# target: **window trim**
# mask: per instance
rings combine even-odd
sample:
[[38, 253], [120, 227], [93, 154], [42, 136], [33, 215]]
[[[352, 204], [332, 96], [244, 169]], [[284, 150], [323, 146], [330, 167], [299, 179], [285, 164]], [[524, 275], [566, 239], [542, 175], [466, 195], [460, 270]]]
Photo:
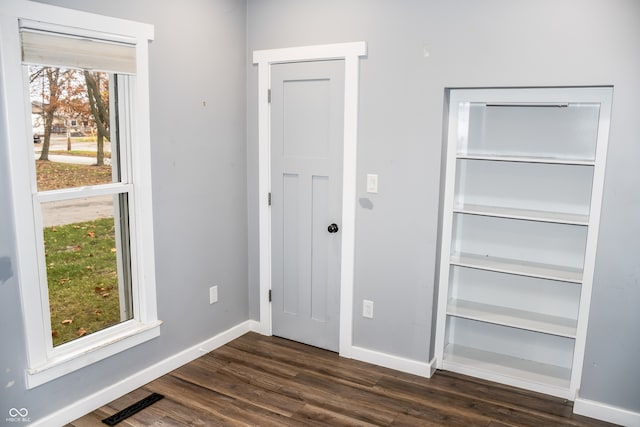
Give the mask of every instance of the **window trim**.
[[[19, 279], [27, 356], [26, 387], [30, 389], [159, 336], [161, 322], [157, 318], [151, 182], [149, 112], [148, 43], [153, 38], [154, 26], [39, 3], [16, 0], [4, 0], [0, 6], [0, 103], [4, 104], [5, 117], [0, 117], [4, 130], [0, 130], [0, 140], [7, 145], [13, 205], [13, 216], [16, 233], [17, 275]], [[48, 313], [48, 302], [40, 284], [36, 225], [38, 220], [33, 208], [35, 192], [33, 154], [31, 144], [9, 143], [28, 139], [31, 134], [30, 106], [23, 85], [23, 67], [21, 59], [20, 23], [28, 22], [30, 29], [36, 24], [43, 30], [113, 41], [131, 40], [135, 42], [136, 54], [136, 70], [135, 83], [131, 85], [127, 104], [136, 118], [130, 122], [127, 137], [132, 142], [127, 148], [134, 180], [130, 193], [134, 196], [130, 202], [133, 291], [135, 296], [134, 318], [52, 349]], [[98, 192], [114, 190], [107, 185]], [[41, 200], [46, 194], [35, 195]]]

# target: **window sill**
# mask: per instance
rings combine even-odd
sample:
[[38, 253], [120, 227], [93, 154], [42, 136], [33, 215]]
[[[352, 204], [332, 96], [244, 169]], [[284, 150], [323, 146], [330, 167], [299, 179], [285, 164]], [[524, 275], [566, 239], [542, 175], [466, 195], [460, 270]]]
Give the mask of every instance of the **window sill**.
[[[129, 325], [114, 333], [104, 333], [93, 345], [85, 346], [76, 351], [62, 352], [49, 358], [43, 363], [26, 370], [27, 389], [31, 389], [65, 375], [121, 352], [159, 336], [161, 321], [142, 323], [132, 321]], [[94, 338], [90, 336], [86, 338]]]

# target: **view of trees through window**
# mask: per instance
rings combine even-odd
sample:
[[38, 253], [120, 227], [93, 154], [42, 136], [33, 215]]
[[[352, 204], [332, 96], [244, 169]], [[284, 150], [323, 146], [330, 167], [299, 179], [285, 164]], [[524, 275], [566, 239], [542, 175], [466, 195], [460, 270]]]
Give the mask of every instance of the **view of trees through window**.
[[108, 158], [110, 150], [104, 145], [110, 138], [109, 93], [109, 75], [105, 73], [81, 70], [31, 66], [29, 70], [31, 87], [32, 118], [34, 134], [43, 139], [39, 160], [48, 160], [52, 137], [67, 137], [67, 152], [72, 150], [72, 138], [84, 138], [75, 142], [95, 141], [95, 151], [96, 165], [101, 166], [105, 164], [105, 150]]
[[[132, 318], [132, 308], [129, 275], [127, 193], [101, 195], [89, 190], [97, 185], [120, 182], [117, 142], [112, 141], [112, 116], [114, 76], [107, 73], [39, 66], [28, 66], [32, 120], [34, 156], [38, 195], [47, 195], [40, 204], [42, 220], [52, 339], [54, 346], [64, 343]], [[73, 198], [56, 190], [87, 188], [86, 192], [79, 191]]]

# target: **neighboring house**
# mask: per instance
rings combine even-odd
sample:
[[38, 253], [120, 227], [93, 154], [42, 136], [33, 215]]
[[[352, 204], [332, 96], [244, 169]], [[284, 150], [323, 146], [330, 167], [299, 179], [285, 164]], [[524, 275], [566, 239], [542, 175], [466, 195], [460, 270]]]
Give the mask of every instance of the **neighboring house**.
[[[76, 136], [91, 135], [95, 134], [95, 128], [93, 120], [87, 120], [79, 114], [69, 113], [62, 111], [56, 111], [53, 122], [51, 132], [55, 134], [66, 134], [68, 130], [71, 136]], [[44, 135], [44, 110], [48, 105], [38, 101], [31, 101], [32, 127], [33, 133], [42, 136]]]
[[[45, 132], [44, 124], [45, 120], [44, 115], [45, 111], [44, 111], [48, 104], [44, 104], [41, 102], [36, 101], [32, 101], [32, 125], [33, 133], [38, 135], [43, 136]], [[52, 133], [66, 133], [67, 129], [65, 125], [66, 121], [65, 117], [63, 117], [56, 113], [53, 120], [52, 129]]]
[[40, 136], [44, 135], [44, 110], [42, 102], [32, 101], [31, 105], [32, 107], [31, 111], [32, 115], [31, 114], [32, 120], [32, 130], [34, 135], [40, 135]]

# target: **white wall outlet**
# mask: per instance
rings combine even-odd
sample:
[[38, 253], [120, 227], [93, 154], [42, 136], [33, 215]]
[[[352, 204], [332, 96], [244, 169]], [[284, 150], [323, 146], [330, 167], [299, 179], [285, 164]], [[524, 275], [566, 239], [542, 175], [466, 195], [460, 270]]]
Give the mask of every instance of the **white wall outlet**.
[[209, 296], [210, 304], [216, 303], [218, 300], [218, 287], [217, 285], [209, 288]]
[[367, 180], [366, 189], [367, 193], [378, 193], [378, 175], [376, 174], [367, 174]]
[[373, 311], [374, 305], [373, 301], [367, 300], [363, 300], [363, 311], [362, 316], [366, 318], [373, 318]]

